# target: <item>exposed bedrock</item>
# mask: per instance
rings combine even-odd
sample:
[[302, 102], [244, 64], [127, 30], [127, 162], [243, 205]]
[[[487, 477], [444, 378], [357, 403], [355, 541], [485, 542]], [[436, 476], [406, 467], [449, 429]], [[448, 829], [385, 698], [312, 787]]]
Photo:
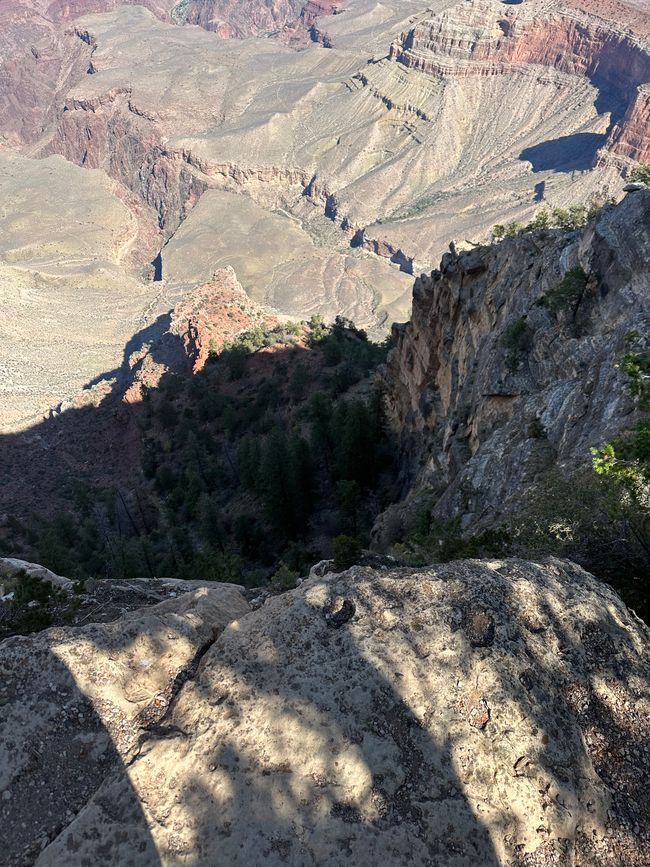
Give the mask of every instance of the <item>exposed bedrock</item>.
[[[550, 67], [564, 73], [587, 77], [601, 90], [602, 111], [609, 110], [615, 120], [634, 107], [639, 87], [650, 82], [650, 56], [646, 41], [617, 25], [579, 12], [548, 15], [549, 7], [543, 3], [506, 5], [488, 0], [475, 0], [469, 3], [459, 4], [437, 16], [423, 19], [391, 45], [390, 58], [404, 65], [440, 77], [486, 76], [507, 74], [518, 66], [539, 65]], [[647, 153], [647, 144], [638, 141], [638, 133], [631, 133], [625, 156], [640, 161]], [[645, 130], [648, 126], [647, 101], [642, 100], [633, 115], [622, 120], [623, 128], [631, 121], [638, 123], [645, 106]]]
[[518, 561], [462, 561], [422, 570], [353, 568], [341, 574], [312, 578], [250, 613], [235, 588], [197, 590], [108, 624], [58, 629], [2, 642], [0, 664], [6, 673], [0, 691], [11, 701], [2, 707], [3, 779], [12, 798], [0, 801], [4, 830], [14, 826], [7, 864], [52, 867], [103, 864], [177, 867], [186, 864], [306, 865], [438, 865], [442, 867], [566, 867], [618, 867], [648, 862], [648, 631], [611, 590], [571, 563], [554, 559], [541, 564]]
[[167, 150], [159, 144], [161, 137], [152, 117], [140, 111], [132, 101], [129, 88], [116, 88], [93, 100], [68, 99], [58, 120], [55, 131], [43, 150], [43, 154], [59, 153], [72, 162], [90, 168], [99, 168], [142, 198], [144, 202], [156, 211], [160, 228], [168, 235], [173, 233], [206, 188], [205, 182], [200, 180], [182, 157]]
[[330, 192], [326, 184], [306, 170], [283, 166], [261, 165], [256, 166], [216, 162], [194, 155], [191, 150], [160, 146], [163, 135], [155, 117], [138, 106], [129, 88], [115, 88], [93, 99], [71, 98], [66, 101], [54, 133], [42, 153], [60, 153], [72, 162], [90, 168], [100, 168], [138, 195], [157, 213], [160, 227], [167, 237], [173, 234], [206, 189], [214, 188], [243, 193], [265, 208], [292, 208], [302, 199], [311, 202], [338, 226], [354, 247], [360, 247], [399, 265], [401, 270], [413, 273], [413, 257], [385, 239], [371, 236], [365, 227], [354, 225], [340, 209], [336, 195]]
[[622, 119], [612, 130], [608, 142], [607, 149], [613, 156], [622, 158], [628, 161], [650, 162], [650, 84], [640, 87]]
[[196, 24], [208, 30], [214, 31], [223, 38], [242, 38], [270, 34], [276, 34], [289, 38], [297, 35], [296, 31], [309, 29], [319, 16], [336, 14], [344, 3], [334, 0], [245, 0], [189, 0], [177, 3], [174, 17], [191, 24]]
[[[646, 334], [650, 303], [650, 190], [630, 194], [618, 207], [608, 207], [580, 233], [545, 232], [523, 234], [494, 246], [444, 256], [440, 269], [415, 281], [411, 322], [393, 329], [396, 347], [389, 359], [388, 383], [392, 415], [410, 461], [408, 483], [432, 489], [437, 495], [434, 512], [444, 520], [462, 514], [467, 526], [513, 512], [552, 465], [575, 469], [590, 458], [589, 450], [634, 424], [635, 404], [618, 361], [627, 350], [626, 335], [633, 330]], [[572, 269], [579, 269], [585, 282], [582, 290], [555, 313], [538, 304]], [[537, 425], [541, 436], [530, 436], [530, 424]]]

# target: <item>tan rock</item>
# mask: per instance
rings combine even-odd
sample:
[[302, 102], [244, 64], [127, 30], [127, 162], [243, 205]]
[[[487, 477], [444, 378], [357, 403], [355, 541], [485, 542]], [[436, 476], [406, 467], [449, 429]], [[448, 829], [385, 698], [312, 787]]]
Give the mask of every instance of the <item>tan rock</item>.
[[38, 564], [31, 563], [17, 558], [0, 558], [0, 579], [6, 579], [3, 583], [12, 585], [19, 580], [22, 574], [26, 574], [31, 577], [48, 583], [61, 590], [71, 590], [75, 583], [69, 579], [54, 573], [50, 570]]
[[229, 622], [248, 613], [248, 605], [236, 588], [213, 585], [126, 615], [111, 623], [72, 628], [54, 628], [36, 635], [8, 639], [0, 644], [0, 842], [3, 864], [28, 864], [34, 861], [42, 839], [52, 839], [87, 802], [106, 776], [143, 750], [148, 731], [160, 725], [182, 684], [195, 674], [202, 655]]
[[[553, 560], [545, 564], [463, 561], [425, 570], [382, 572], [356, 567], [343, 574], [316, 577], [227, 628], [206, 655], [197, 676], [184, 685], [167, 721], [168, 736], [150, 740], [125, 773], [112, 777], [38, 860], [40, 866], [107, 863], [224, 865], [427, 864], [450, 867], [530, 864], [584, 867], [647, 863], [650, 847], [643, 833], [650, 811], [647, 787], [650, 653], [647, 628], [630, 613], [610, 589], [569, 563]], [[478, 605], [494, 619], [493, 643], [475, 647], [465, 625]], [[354, 616], [334, 630], [327, 618], [338, 598], [354, 604]], [[398, 617], [393, 629], [377, 629], [387, 608]], [[142, 814], [124, 806], [138, 800]]]

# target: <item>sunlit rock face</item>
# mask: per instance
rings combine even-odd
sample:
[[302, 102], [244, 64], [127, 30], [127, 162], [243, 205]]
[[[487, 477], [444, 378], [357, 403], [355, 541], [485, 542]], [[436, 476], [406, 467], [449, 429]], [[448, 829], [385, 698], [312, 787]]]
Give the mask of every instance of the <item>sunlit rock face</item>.
[[[420, 570], [354, 568], [341, 574], [314, 578], [252, 612], [235, 589], [195, 590], [112, 623], [72, 630], [60, 629], [3, 643], [0, 661], [9, 674], [2, 687], [16, 689], [21, 662], [39, 667], [30, 691], [17, 692], [2, 732], [7, 761], [1, 767], [15, 799], [0, 808], [20, 819], [18, 836], [37, 865], [135, 862], [141, 865], [209, 864], [215, 855], [227, 864], [438, 864], [442, 867], [517, 867], [528, 864], [604, 867], [647, 862], [650, 852], [646, 831], [650, 807], [643, 749], [650, 733], [648, 630], [608, 588], [574, 565], [556, 559], [539, 564], [507, 560], [461, 562]], [[58, 760], [57, 784], [68, 796], [51, 800], [49, 821], [23, 797], [42, 777], [44, 764], [31, 761], [31, 743], [57, 744], [65, 711], [66, 761]], [[29, 713], [38, 698], [40, 714]]]

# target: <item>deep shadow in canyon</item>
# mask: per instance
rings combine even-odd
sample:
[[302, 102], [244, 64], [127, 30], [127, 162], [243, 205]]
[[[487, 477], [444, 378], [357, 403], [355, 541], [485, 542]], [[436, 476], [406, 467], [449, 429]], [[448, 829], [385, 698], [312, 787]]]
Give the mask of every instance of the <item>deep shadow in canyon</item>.
[[571, 135], [540, 143], [525, 149], [519, 155], [520, 160], [531, 162], [533, 173], [548, 171], [566, 172], [587, 171], [592, 167], [594, 159], [598, 151], [604, 144], [607, 138], [607, 134], [589, 133], [577, 133]]

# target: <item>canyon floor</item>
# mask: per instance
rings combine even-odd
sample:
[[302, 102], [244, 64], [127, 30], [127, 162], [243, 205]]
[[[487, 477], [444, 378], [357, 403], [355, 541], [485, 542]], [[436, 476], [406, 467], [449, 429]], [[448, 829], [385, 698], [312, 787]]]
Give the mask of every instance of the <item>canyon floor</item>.
[[252, 299], [295, 318], [344, 314], [378, 337], [409, 314], [411, 274], [432, 268], [451, 239], [475, 241], [487, 238], [493, 224], [528, 220], [540, 206], [566, 206], [620, 195], [624, 175], [637, 160], [648, 159], [648, 5], [643, 3], [529, 0], [515, 5], [493, 0], [351, 1], [345, 4], [229, 3], [224, 0], [125, 4], [112, 0], [46, 5], [38, 0], [11, 0], [0, 14], [3, 27], [0, 58], [0, 178], [2, 237], [0, 244], [0, 431], [24, 429], [121, 365], [133, 335], [151, 327], [189, 292], [209, 282], [217, 269], [230, 264]]

